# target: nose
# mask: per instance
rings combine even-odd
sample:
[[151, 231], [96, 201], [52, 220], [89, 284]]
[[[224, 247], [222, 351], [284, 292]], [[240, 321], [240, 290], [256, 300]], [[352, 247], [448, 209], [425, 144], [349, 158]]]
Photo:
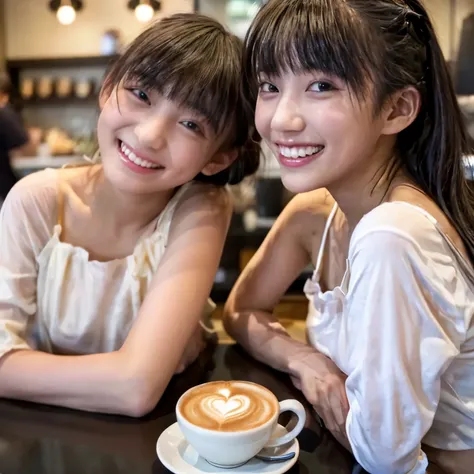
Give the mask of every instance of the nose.
[[283, 96], [280, 100], [274, 113], [271, 125], [273, 130], [281, 132], [302, 132], [305, 128], [305, 120], [296, 101], [292, 98]]
[[163, 148], [166, 142], [167, 124], [165, 119], [156, 116], [154, 117], [148, 117], [136, 125], [135, 130], [135, 134], [141, 146], [157, 150]]

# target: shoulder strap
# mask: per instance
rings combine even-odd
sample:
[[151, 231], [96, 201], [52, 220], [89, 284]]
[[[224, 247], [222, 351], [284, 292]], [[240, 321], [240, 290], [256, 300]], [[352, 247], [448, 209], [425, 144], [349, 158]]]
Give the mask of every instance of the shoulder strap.
[[333, 221], [338, 209], [338, 204], [336, 203], [333, 208], [326, 222], [324, 231], [322, 237], [320, 248], [318, 254], [315, 270], [313, 276], [319, 277], [325, 248], [328, 235]]

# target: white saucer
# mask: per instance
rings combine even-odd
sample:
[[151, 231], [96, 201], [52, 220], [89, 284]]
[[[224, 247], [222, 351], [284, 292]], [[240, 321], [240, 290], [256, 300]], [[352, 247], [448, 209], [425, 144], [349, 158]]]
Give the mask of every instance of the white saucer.
[[[286, 472], [297, 462], [299, 455], [299, 444], [296, 438], [291, 443], [279, 448], [266, 449], [261, 453], [267, 455], [280, 455], [295, 452], [295, 456], [293, 459], [279, 463], [270, 463], [258, 460], [254, 458], [244, 465], [233, 469], [222, 469], [213, 466], [199, 456], [192, 446], [184, 439], [177, 422], [166, 429], [158, 439], [156, 449], [158, 457], [162, 463], [167, 469], [176, 474], [199, 474], [203, 473], [210, 474], [232, 473], [247, 474], [282, 474]], [[284, 426], [278, 425], [278, 430], [285, 430]]]

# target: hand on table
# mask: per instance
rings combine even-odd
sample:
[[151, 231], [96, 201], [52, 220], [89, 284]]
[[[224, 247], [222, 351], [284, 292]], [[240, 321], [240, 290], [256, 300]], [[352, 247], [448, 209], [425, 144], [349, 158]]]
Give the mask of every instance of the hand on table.
[[[347, 376], [339, 370], [335, 363], [325, 356], [314, 351], [297, 356], [291, 363], [291, 378], [295, 387], [302, 391], [308, 401], [323, 420], [326, 426], [341, 444], [346, 446], [347, 442], [347, 438], [345, 428], [345, 424], [349, 408], [345, 387], [345, 383]], [[346, 439], [346, 443], [342, 442]]]

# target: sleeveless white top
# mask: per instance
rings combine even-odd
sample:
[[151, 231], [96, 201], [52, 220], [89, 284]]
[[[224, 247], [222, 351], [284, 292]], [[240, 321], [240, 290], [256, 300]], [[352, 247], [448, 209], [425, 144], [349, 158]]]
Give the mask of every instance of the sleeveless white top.
[[[180, 188], [157, 219], [153, 233], [140, 239], [136, 245], [133, 254], [125, 258], [105, 262], [90, 260], [88, 252], [84, 249], [61, 241], [61, 223], [56, 220], [56, 225], [50, 225], [55, 221], [53, 206], [58, 207], [58, 221], [61, 215], [60, 195], [57, 171], [49, 169], [28, 177], [20, 182], [6, 199], [0, 215], [0, 357], [11, 350], [31, 348], [49, 353], [78, 355], [109, 352], [117, 350], [122, 346], [138, 314], [140, 307], [166, 248], [169, 231], [176, 206], [191, 183]], [[209, 300], [202, 316], [207, 319], [215, 306]]]
[[393, 202], [380, 205], [361, 220], [351, 238], [345, 274], [340, 284], [330, 291], [322, 292], [319, 282], [322, 260], [328, 233], [337, 210], [336, 205], [327, 221], [315, 270], [311, 279], [306, 282], [305, 292], [311, 303], [307, 324], [310, 343], [319, 351], [332, 359], [347, 376], [346, 388], [350, 409], [346, 425], [348, 437], [355, 456], [364, 469], [372, 473], [425, 473], [428, 461], [421, 448], [421, 442], [439, 449], [454, 450], [474, 449], [474, 271], [431, 215], [422, 209], [404, 202]]

